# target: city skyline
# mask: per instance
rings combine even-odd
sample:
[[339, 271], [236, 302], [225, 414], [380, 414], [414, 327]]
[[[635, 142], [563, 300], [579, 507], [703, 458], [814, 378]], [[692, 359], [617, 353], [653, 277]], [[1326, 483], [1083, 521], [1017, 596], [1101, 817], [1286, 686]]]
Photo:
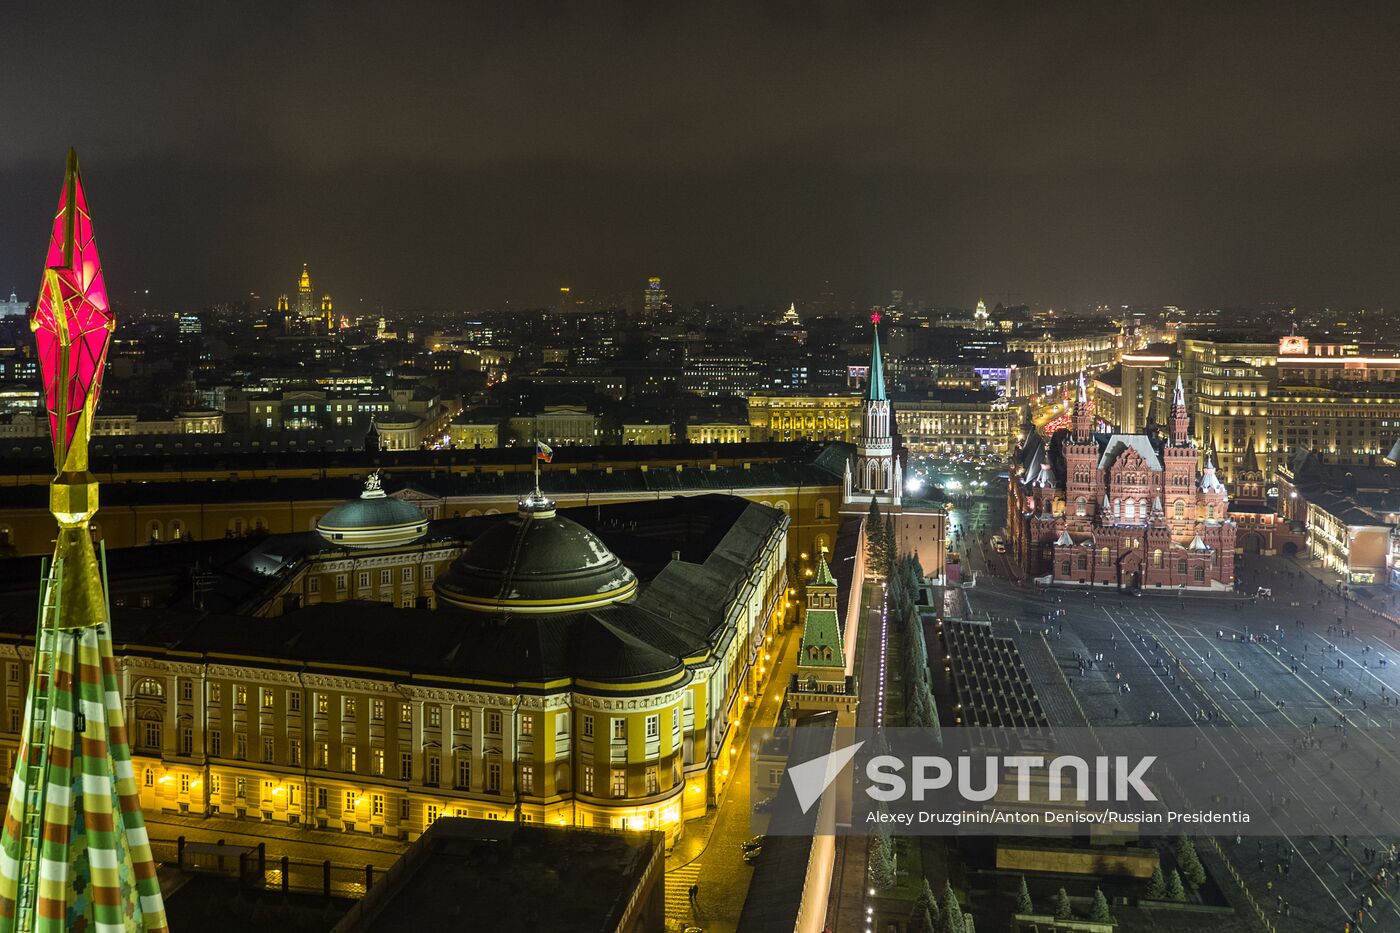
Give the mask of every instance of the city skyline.
[[[276, 286], [289, 263], [308, 262], [346, 298], [412, 308], [547, 305], [561, 284], [589, 293], [631, 293], [647, 275], [661, 274], [673, 294], [731, 305], [784, 304], [824, 278], [855, 299], [897, 288], [939, 306], [973, 301], [979, 292], [1058, 307], [1110, 303], [1395, 305], [1400, 283], [1391, 261], [1400, 241], [1384, 207], [1400, 192], [1396, 129], [1364, 115], [1382, 111], [1396, 89], [1383, 38], [1395, 29], [1392, 12], [1322, 11], [1119, 13], [1061, 22], [1050, 12], [860, 13], [833, 6], [811, 12], [722, 8], [700, 13], [435, 13], [388, 21], [368, 7], [336, 18], [302, 6], [250, 20], [186, 12], [146, 24], [101, 11], [68, 41], [112, 79], [75, 96], [62, 77], [0, 88], [4, 109], [24, 131], [0, 141], [0, 192], [10, 209], [0, 236], [0, 289], [32, 290], [33, 248], [23, 234], [43, 220], [52, 157], [76, 144], [101, 180], [92, 196], [106, 217], [118, 295], [151, 291], [173, 306], [200, 306]], [[10, 12], [15, 73], [43, 74], [40, 12]], [[455, 261], [422, 269], [424, 239], [453, 241]]]
[[0, 933], [443, 929], [652, 933], [889, 933], [1392, 930], [1400, 920], [1395, 727], [1400, 720], [1400, 270], [1400, 127], [1385, 118], [1399, 89], [1400, 7], [804, 4], [600, 5], [289, 3], [219, 8], [38, 7], [6, 8], [0, 135], [0, 729]]

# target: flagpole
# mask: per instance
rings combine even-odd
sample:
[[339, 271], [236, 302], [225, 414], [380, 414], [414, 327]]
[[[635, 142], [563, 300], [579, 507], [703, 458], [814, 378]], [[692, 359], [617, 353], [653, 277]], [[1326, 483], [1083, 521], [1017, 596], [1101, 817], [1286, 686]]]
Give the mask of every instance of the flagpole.
[[537, 441], [536, 449], [533, 454], [534, 462], [534, 488], [535, 498], [541, 498], [542, 494], [540, 490], [540, 449]]

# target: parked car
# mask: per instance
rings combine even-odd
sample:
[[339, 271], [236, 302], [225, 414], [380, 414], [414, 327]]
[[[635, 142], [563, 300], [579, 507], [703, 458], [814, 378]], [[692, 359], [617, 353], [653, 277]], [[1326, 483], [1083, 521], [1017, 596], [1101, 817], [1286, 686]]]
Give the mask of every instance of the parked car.
[[751, 864], [758, 860], [762, 853], [762, 847], [745, 850], [743, 854], [743, 858], [746, 863]]
[[765, 799], [753, 804], [753, 810], [756, 812], [766, 812], [772, 807], [774, 800], [773, 796]]
[[765, 835], [757, 835], [741, 843], [741, 848], [746, 851], [754, 849], [761, 848], [765, 838]]

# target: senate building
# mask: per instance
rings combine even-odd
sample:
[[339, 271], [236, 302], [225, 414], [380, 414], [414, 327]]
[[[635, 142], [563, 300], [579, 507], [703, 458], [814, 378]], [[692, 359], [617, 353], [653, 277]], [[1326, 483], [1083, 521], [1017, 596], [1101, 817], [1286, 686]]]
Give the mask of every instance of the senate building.
[[[373, 473], [360, 496], [324, 513], [313, 531], [129, 549], [109, 553], [115, 651], [142, 808], [414, 839], [441, 815], [664, 831], [670, 841], [723, 795], [731, 779], [738, 719], [767, 685], [772, 637], [797, 602], [788, 588], [788, 513], [731, 495], [703, 495], [564, 510], [536, 490], [521, 497], [513, 514], [429, 520], [416, 505], [389, 495]], [[11, 688], [26, 683], [32, 653], [34, 592], [29, 559], [19, 559], [0, 599], [0, 652]], [[0, 741], [12, 766], [25, 694], [15, 688], [5, 693]]]
[[1044, 438], [1029, 423], [1013, 461], [1013, 472], [1008, 487], [1009, 550], [1027, 574], [1045, 583], [1111, 587], [1129, 590], [1152, 588], [1230, 589], [1233, 585], [1236, 526], [1230, 517], [1227, 490], [1217, 477], [1209, 454], [1201, 465], [1200, 454], [1189, 433], [1189, 416], [1182, 382], [1177, 380], [1165, 435], [1149, 422], [1142, 433], [1097, 432], [1082, 375], [1070, 425]]

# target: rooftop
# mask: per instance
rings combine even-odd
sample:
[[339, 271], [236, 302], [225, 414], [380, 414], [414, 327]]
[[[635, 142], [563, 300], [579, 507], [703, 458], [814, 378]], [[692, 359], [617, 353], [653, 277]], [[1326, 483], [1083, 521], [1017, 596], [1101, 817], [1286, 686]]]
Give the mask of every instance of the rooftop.
[[[673, 498], [559, 511], [602, 543], [642, 584], [635, 600], [578, 611], [522, 616], [502, 626], [495, 615], [450, 608], [397, 608], [378, 602], [349, 601], [294, 608], [272, 618], [253, 617], [250, 607], [267, 604], [310, 557], [350, 553], [312, 533], [114, 550], [107, 554], [114, 595], [135, 586], [165, 594], [151, 609], [113, 606], [113, 639], [124, 653], [231, 659], [260, 666], [363, 671], [367, 668], [392, 671], [401, 681], [444, 676], [529, 690], [572, 678], [608, 681], [616, 691], [627, 693], [629, 683], [681, 676], [684, 660], [723, 649], [725, 612], [744, 587], [769, 538], [786, 519], [783, 512], [727, 495]], [[38, 558], [0, 561], [0, 641], [32, 641], [38, 577]], [[464, 547], [515, 517], [499, 515], [432, 521], [425, 539], [411, 547]], [[196, 571], [208, 583], [197, 609], [192, 586]]]
[[[489, 930], [504, 933], [547, 930], [553, 933], [601, 933], [621, 929], [659, 929], [662, 894], [662, 833], [610, 833], [529, 825], [515, 822], [446, 818], [436, 821], [373, 890], [336, 928], [344, 933], [383, 933], [448, 929]], [[635, 911], [656, 913], [650, 923], [634, 917], [624, 928], [624, 922]], [[643, 896], [638, 904], [631, 903], [640, 889]]]

